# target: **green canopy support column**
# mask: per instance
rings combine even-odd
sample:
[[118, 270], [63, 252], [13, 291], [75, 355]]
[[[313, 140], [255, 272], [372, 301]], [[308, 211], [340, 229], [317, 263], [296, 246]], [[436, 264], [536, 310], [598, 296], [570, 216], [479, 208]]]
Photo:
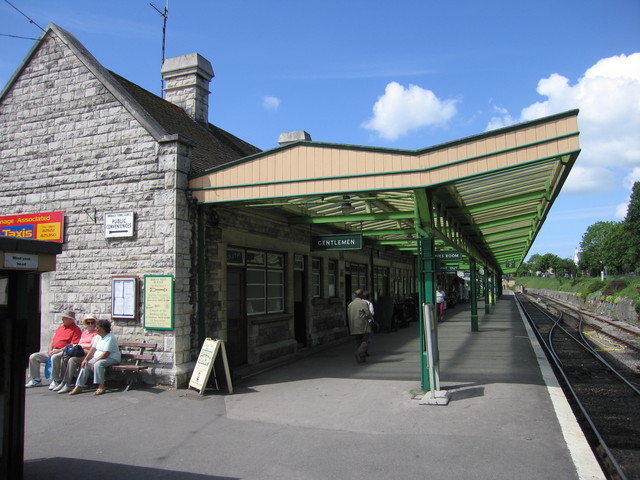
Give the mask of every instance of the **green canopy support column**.
[[470, 259], [470, 291], [471, 313], [471, 330], [475, 332], [479, 331], [478, 321], [477, 298], [477, 272], [476, 263], [474, 259]]
[[491, 306], [495, 306], [497, 297], [496, 280], [496, 275], [495, 273], [491, 273], [489, 280], [491, 282], [491, 286], [490, 291], [491, 291], [490, 304]]
[[430, 374], [428, 364], [423, 318], [423, 310], [422, 305], [425, 303], [435, 304], [435, 281], [436, 283], [434, 240], [430, 237], [418, 238], [418, 268], [419, 318], [421, 346], [421, 372], [422, 388], [425, 392], [431, 389], [431, 382], [435, 379]]
[[489, 282], [489, 273], [487, 268], [485, 266], [483, 279], [484, 293], [485, 313], [490, 313], [490, 300], [491, 294]]

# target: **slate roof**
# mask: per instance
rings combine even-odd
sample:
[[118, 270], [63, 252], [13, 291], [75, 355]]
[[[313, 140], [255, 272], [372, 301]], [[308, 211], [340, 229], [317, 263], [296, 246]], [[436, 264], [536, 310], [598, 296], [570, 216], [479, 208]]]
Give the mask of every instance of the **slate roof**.
[[0, 102], [10, 90], [14, 82], [44, 40], [53, 34], [68, 47], [72, 52], [123, 105], [158, 142], [177, 135], [192, 141], [195, 145], [193, 149], [191, 175], [200, 174], [212, 168], [261, 152], [258, 148], [211, 124], [202, 125], [194, 120], [181, 108], [171, 103], [116, 74], [108, 70], [71, 34], [56, 24], [50, 23], [7, 84], [0, 93]]
[[109, 73], [124, 87], [140, 106], [164, 128], [169, 135], [179, 134], [193, 141], [196, 145], [193, 152], [192, 165], [192, 174], [198, 174], [217, 166], [260, 152], [261, 150], [224, 130], [209, 123], [206, 127], [195, 121], [181, 108], [157, 96], [111, 71]]

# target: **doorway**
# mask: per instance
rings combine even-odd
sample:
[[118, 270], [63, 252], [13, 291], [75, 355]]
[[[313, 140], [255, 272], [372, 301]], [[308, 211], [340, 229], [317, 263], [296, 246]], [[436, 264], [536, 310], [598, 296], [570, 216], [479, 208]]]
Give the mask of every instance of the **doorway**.
[[40, 273], [30, 272], [0, 270], [0, 354], [0, 399], [2, 399], [3, 409], [0, 415], [0, 429], [2, 433], [0, 440], [0, 478], [22, 479], [23, 470], [25, 394], [25, 371], [29, 354], [40, 350], [40, 314], [39, 310], [40, 284]]
[[227, 322], [227, 334], [226, 351], [229, 363], [232, 368], [248, 364], [248, 330], [246, 310], [245, 272], [242, 268], [227, 268], [227, 296], [226, 300]]
[[298, 348], [303, 348], [307, 346], [307, 328], [306, 307], [308, 295], [308, 291], [305, 272], [304, 270], [294, 270], [294, 319], [295, 338], [298, 344]]

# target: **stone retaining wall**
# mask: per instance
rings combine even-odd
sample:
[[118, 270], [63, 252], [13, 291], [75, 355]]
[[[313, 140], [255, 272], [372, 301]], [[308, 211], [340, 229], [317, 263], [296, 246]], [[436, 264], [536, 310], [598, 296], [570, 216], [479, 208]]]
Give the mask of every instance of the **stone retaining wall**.
[[601, 294], [598, 293], [588, 297], [586, 301], [579, 297], [574, 292], [566, 292], [550, 290], [527, 288], [527, 293], [534, 295], [539, 294], [572, 305], [590, 312], [634, 325], [640, 327], [640, 317], [635, 309], [635, 302], [631, 299], [623, 297], [616, 303], [607, 302], [597, 299]]

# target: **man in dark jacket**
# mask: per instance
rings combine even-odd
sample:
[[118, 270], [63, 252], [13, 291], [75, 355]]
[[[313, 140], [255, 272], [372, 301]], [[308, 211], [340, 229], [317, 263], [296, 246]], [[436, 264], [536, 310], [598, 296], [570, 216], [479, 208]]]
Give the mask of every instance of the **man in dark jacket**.
[[355, 354], [357, 363], [364, 363], [366, 360], [368, 345], [371, 328], [368, 320], [372, 317], [368, 305], [363, 299], [363, 294], [362, 290], [356, 290], [354, 300], [348, 306], [347, 312], [350, 331], [350, 334], [355, 337], [357, 347]]

